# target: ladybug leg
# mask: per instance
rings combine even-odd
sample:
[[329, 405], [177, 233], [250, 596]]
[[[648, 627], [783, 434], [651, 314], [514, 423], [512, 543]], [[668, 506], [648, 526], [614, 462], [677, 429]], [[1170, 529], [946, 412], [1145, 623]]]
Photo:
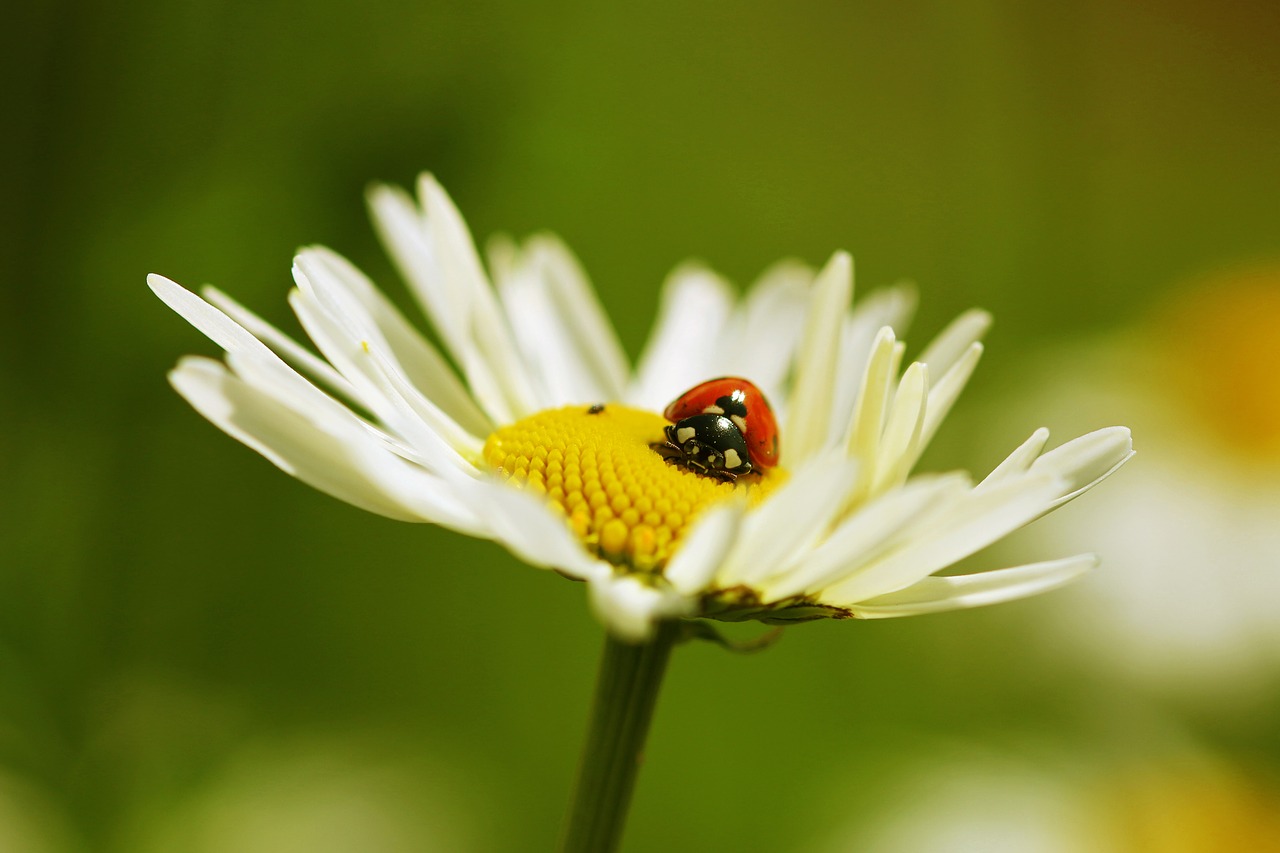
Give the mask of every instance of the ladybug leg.
[[681, 453], [679, 445], [674, 442], [674, 438], [671, 426], [667, 426], [664, 431], [666, 442], [654, 442], [649, 445], [651, 449], [668, 459]]
[[684, 451], [675, 440], [674, 429], [673, 425], [668, 425], [664, 431], [666, 438], [665, 442], [656, 442], [649, 444], [650, 448], [663, 457], [666, 461], [676, 464], [682, 464], [685, 456]]
[[677, 440], [675, 424], [664, 427], [665, 442], [649, 444], [651, 448], [665, 459], [669, 463], [682, 467], [697, 474], [714, 478], [724, 482], [733, 483], [741, 476], [753, 472], [749, 463], [736, 472], [724, 468], [724, 456], [718, 451], [702, 444], [693, 437], [681, 445]]
[[[684, 457], [677, 461], [697, 473], [727, 482], [732, 483], [736, 481], [738, 475], [725, 468], [723, 455], [717, 451], [699, 444], [691, 440], [684, 449]], [[706, 451], [705, 455], [699, 455]]]

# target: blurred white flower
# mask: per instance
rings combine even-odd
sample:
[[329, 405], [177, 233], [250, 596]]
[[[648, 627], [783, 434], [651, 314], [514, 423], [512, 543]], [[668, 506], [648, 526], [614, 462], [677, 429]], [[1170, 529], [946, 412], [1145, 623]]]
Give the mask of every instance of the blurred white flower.
[[[1148, 441], [1142, 463], [1106, 492], [1037, 528], [1036, 545], [1049, 548], [1083, 541], [1108, 555], [1110, 569], [1058, 598], [1049, 611], [1061, 627], [1059, 650], [1084, 653], [1095, 668], [1153, 688], [1202, 701], [1236, 701], [1273, 683], [1280, 672], [1280, 459], [1280, 267], [1230, 271], [1195, 283], [1138, 328], [1055, 352], [1030, 380], [1055, 392], [1029, 401], [1040, 415], [1087, 422], [1122, 408]], [[1090, 384], [1079, 382], [1077, 372], [1103, 378]]]
[[844, 827], [830, 840], [813, 848], [822, 853], [1035, 853], [1217, 853], [1221, 851], [1280, 852], [1280, 792], [1221, 759], [1203, 752], [1181, 748], [1156, 757], [1091, 758], [1074, 749], [1071, 756], [1044, 754], [1032, 761], [983, 753], [969, 754], [954, 763], [938, 762], [916, 768], [900, 785], [892, 806], [867, 825]]
[[[818, 273], [793, 262], [775, 266], [739, 301], [725, 282], [703, 268], [684, 266], [667, 281], [657, 325], [634, 373], [585, 276], [567, 249], [551, 236], [534, 237], [522, 247], [496, 243], [489, 265], [498, 285], [493, 288], [460, 215], [434, 178], [421, 179], [418, 202], [392, 188], [375, 189], [370, 203], [384, 239], [461, 376], [358, 270], [327, 249], [305, 249], [296, 258], [291, 304], [323, 360], [214, 289], [202, 299], [157, 275], [149, 283], [164, 301], [227, 351], [226, 362], [188, 357], [170, 374], [174, 385], [203, 415], [295, 477], [355, 505], [396, 519], [430, 522], [501, 543], [522, 559], [588, 582], [596, 611], [618, 637], [642, 640], [658, 620], [694, 616], [788, 622], [825, 617], [886, 618], [989, 604], [1058, 587], [1096, 564], [1089, 554], [971, 575], [939, 577], [934, 574], [1079, 495], [1115, 470], [1132, 453], [1126, 428], [1103, 429], [1043, 454], [1047, 433], [1040, 430], [977, 486], [963, 473], [910, 478], [912, 468], [973, 372], [990, 318], [980, 311], [963, 314], [906, 368], [895, 332], [912, 310], [911, 294], [901, 287], [874, 295], [851, 310], [852, 262], [840, 252]], [[730, 484], [669, 464], [649, 446], [664, 441], [662, 407], [692, 384], [720, 375], [746, 376], [777, 404], [784, 464]]]

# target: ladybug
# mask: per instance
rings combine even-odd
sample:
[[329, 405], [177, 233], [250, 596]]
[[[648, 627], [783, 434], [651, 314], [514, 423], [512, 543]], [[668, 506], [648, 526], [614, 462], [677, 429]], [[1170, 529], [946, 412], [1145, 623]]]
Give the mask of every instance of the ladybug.
[[774, 415], [766, 399], [757, 386], [744, 378], [724, 377], [703, 382], [680, 395], [664, 410], [664, 417], [672, 423], [665, 428], [667, 442], [661, 448], [669, 460], [695, 471], [731, 482], [739, 476], [776, 466], [779, 460], [778, 431]]

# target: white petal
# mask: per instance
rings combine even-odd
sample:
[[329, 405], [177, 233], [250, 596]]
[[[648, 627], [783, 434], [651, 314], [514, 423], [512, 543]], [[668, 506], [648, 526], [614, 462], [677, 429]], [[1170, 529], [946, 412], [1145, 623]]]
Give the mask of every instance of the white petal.
[[167, 305], [215, 343], [228, 352], [246, 352], [269, 355], [271, 349], [219, 310], [171, 280], [156, 274], [150, 274], [147, 278], [149, 287]]
[[444, 275], [461, 283], [468, 310], [468, 332], [487, 365], [513, 416], [517, 418], [531, 414], [538, 409], [530, 391], [531, 381], [524, 364], [520, 359], [510, 330], [482, 266], [469, 230], [452, 200], [432, 175], [423, 173], [418, 182], [419, 194], [434, 248]]
[[[931, 387], [917, 451], [917, 458], [929, 444], [946, 416], [950, 411], [973, 373], [983, 352], [983, 344], [975, 342], [946, 371]], [[931, 364], [930, 377], [938, 377]]]
[[633, 576], [607, 574], [589, 580], [590, 596], [594, 611], [614, 636], [626, 642], [639, 643], [649, 638], [659, 620], [693, 615], [695, 602], [668, 589], [660, 589], [642, 583]]
[[489, 283], [468, 227], [449, 195], [431, 173], [421, 173], [417, 185], [420, 208], [442, 266], [453, 282], [459, 283], [461, 292], [468, 301], [474, 301], [481, 293], [490, 292]]
[[760, 507], [749, 513], [733, 548], [717, 576], [717, 583], [723, 587], [757, 583], [783, 572], [824, 534], [839, 511], [857, 475], [857, 465], [835, 453], [828, 453], [815, 458], [794, 473], [789, 481], [768, 497]]
[[896, 346], [894, 330], [886, 326], [880, 330], [874, 342], [864, 377], [860, 383], [860, 390], [848, 431], [848, 454], [859, 462], [863, 476], [849, 500], [853, 503], [863, 499], [869, 493], [878, 455], [890, 390], [894, 379], [894, 354]]
[[927, 366], [922, 363], [914, 363], [907, 370], [900, 383], [889, 413], [875, 462], [875, 473], [871, 491], [872, 496], [904, 483], [918, 455], [922, 429], [926, 416], [926, 405], [928, 390]]
[[687, 596], [696, 596], [708, 587], [738, 537], [746, 509], [741, 503], [735, 501], [725, 503], [709, 509], [699, 518], [662, 573], [675, 590]]
[[290, 302], [304, 328], [329, 361], [338, 368], [357, 390], [362, 404], [393, 432], [402, 438], [415, 453], [419, 462], [436, 473], [442, 474], [451, 469], [466, 469], [472, 467], [461, 455], [478, 453], [479, 441], [461, 430], [395, 372], [370, 341], [359, 338], [355, 330], [348, 328], [319, 302], [300, 268], [295, 268], [295, 276], [301, 287], [290, 294]]
[[589, 579], [600, 571], [612, 569], [588, 554], [561, 516], [556, 515], [544, 499], [489, 478], [478, 478], [464, 492], [467, 500], [485, 519], [492, 538], [501, 543], [520, 559], [536, 567], [556, 568], [576, 578]]
[[840, 444], [847, 442], [855, 404], [880, 330], [887, 326], [899, 335], [906, 329], [916, 306], [916, 291], [910, 284], [901, 284], [879, 290], [855, 303], [854, 309], [846, 318], [841, 338], [841, 351], [830, 426], [831, 441]]
[[[401, 189], [376, 186], [368, 196], [373, 219], [391, 256], [461, 370], [475, 399], [493, 421], [503, 425], [526, 413], [523, 402], [531, 387], [521, 366], [494, 359], [482, 340], [509, 334], [503, 318], [484, 324], [480, 302], [493, 303], [493, 294], [482, 274], [466, 274], [468, 247], [474, 253], [463, 227], [462, 247], [441, 247], [441, 232], [452, 232], [457, 238], [456, 229], [442, 222], [432, 222]], [[524, 382], [519, 400], [511, 397], [507, 387]], [[436, 207], [441, 208], [440, 193], [433, 193]]]
[[[295, 371], [273, 351], [217, 308], [163, 276], [151, 275], [148, 281], [153, 290], [163, 301], [227, 351], [229, 358], [242, 357], [252, 363], [259, 363], [271, 371], [274, 387], [263, 389], [272, 397], [288, 401], [297, 411], [306, 411], [317, 407], [340, 419], [345, 418], [373, 432], [377, 431], [340, 403], [327, 395]], [[355, 398], [355, 391], [346, 380], [340, 377]]]
[[939, 508], [955, 500], [968, 489], [968, 478], [963, 473], [938, 476], [914, 478], [901, 488], [891, 491], [863, 507], [846, 520], [798, 566], [778, 578], [766, 587], [766, 600], [778, 600], [830, 586], [857, 569], [902, 543], [918, 525], [925, 524]]
[[578, 356], [594, 374], [596, 401], [613, 401], [622, 399], [630, 373], [629, 362], [614, 328], [578, 260], [564, 243], [552, 234], [534, 236], [527, 244], [527, 249], [546, 277], [553, 300], [575, 344]]
[[979, 309], [970, 309], [953, 320], [930, 344], [917, 360], [929, 365], [934, 376], [942, 376], [969, 350], [972, 344], [980, 340], [990, 327], [992, 321], [991, 314]]
[[864, 601], [849, 608], [860, 618], [887, 618], [934, 613], [989, 605], [1038, 594], [1064, 585], [1095, 567], [1098, 561], [1095, 555], [1087, 554], [1057, 560], [974, 574], [942, 577], [928, 577], [904, 589]]
[[410, 459], [415, 455], [404, 443], [358, 415], [342, 402], [330, 396], [312, 384], [281, 360], [247, 352], [233, 352], [226, 355], [227, 364], [235, 374], [249, 385], [296, 412], [319, 424], [331, 424], [344, 430], [353, 428], [376, 438], [378, 443]]
[[200, 413], [233, 437], [262, 454], [281, 469], [321, 491], [364, 509], [396, 519], [439, 523], [472, 535], [479, 535], [479, 520], [454, 496], [446, 483], [379, 447], [373, 437], [341, 419], [326, 417], [320, 408], [302, 414], [232, 374], [222, 364], [208, 359], [186, 358], [169, 375], [174, 386]]
[[928, 530], [921, 531], [917, 538], [878, 560], [857, 570], [853, 575], [822, 592], [822, 600], [835, 605], [844, 606], [903, 588], [968, 556], [1040, 516], [1061, 493], [1064, 481], [1054, 476], [1031, 474], [981, 492], [971, 492], [955, 503], [948, 512], [932, 520]]
[[615, 401], [623, 397], [627, 370], [623, 352], [588, 282], [566, 249], [551, 237], [533, 238], [524, 252], [515, 252], [503, 263], [506, 268], [498, 278], [499, 293], [523, 355], [532, 368], [528, 373], [538, 384], [540, 408], [551, 408], [564, 405]]
[[356, 400], [355, 391], [347, 380], [330, 365], [287, 335], [216, 288], [207, 286], [202, 289], [202, 294], [208, 302], [221, 310], [246, 330], [263, 342], [288, 362], [297, 366], [335, 392], [352, 401]]
[[[293, 272], [300, 291], [289, 298], [311, 339], [360, 394], [360, 402], [412, 443], [433, 447], [442, 441], [456, 453], [478, 454], [485, 433], [475, 434], [450, 417], [409, 378], [383, 328], [356, 294], [361, 288], [376, 293], [352, 266], [344, 268], [332, 254], [309, 249], [296, 256]], [[397, 330], [390, 304], [379, 310], [404, 356], [414, 362], [417, 380], [449, 401], [473, 424], [485, 430], [488, 422], [475, 407], [438, 354], [405, 323]]]
[[1030, 437], [995, 468], [976, 488], [981, 491], [1026, 473], [1042, 452], [1050, 434], [1048, 428], [1038, 428]]
[[1049, 508], [1055, 508], [1077, 497], [1113, 473], [1133, 455], [1130, 429], [1123, 427], [1112, 427], [1098, 430], [1075, 439], [1039, 457], [1031, 466], [1031, 473], [1049, 473], [1062, 478], [1068, 483], [1064, 493]]
[[313, 247], [300, 252], [295, 262], [305, 271], [322, 302], [333, 312], [349, 312], [358, 317], [367, 330], [365, 337], [376, 335], [385, 343], [380, 349], [414, 386], [453, 421], [473, 436], [482, 438], [493, 431], [493, 424], [481, 411], [465, 387], [442, 356], [362, 272], [343, 257], [323, 247]]
[[555, 408], [572, 402], [584, 403], [591, 399], [599, 401], [603, 398], [590, 392], [586, 373], [573, 363], [573, 352], [543, 283], [527, 265], [518, 265], [512, 271], [497, 278], [498, 291], [505, 312], [510, 319], [516, 342], [530, 370], [534, 396], [540, 409]]
[[856, 302], [848, 317], [855, 325], [855, 337], [862, 339], [864, 347], [868, 347], [879, 330], [885, 326], [890, 326], [900, 335], [907, 329], [914, 314], [919, 299], [914, 285], [909, 282], [902, 282], [894, 285], [876, 290]]
[[369, 191], [368, 201], [373, 222], [388, 252], [441, 338], [458, 361], [463, 361], [463, 353], [473, 347], [466, 334], [468, 323], [468, 301], [463, 283], [451, 280], [444, 275], [421, 214], [412, 198], [399, 187], [375, 186]]
[[895, 344], [890, 357], [890, 368], [888, 372], [891, 380], [889, 388], [889, 394], [888, 403], [892, 404], [895, 395], [897, 390], [897, 382], [891, 379], [901, 377], [901, 367], [906, 348], [905, 342], [898, 340]]
[[676, 269], [664, 284], [657, 321], [638, 365], [636, 383], [627, 398], [641, 408], [660, 411], [674, 398], [697, 383], [715, 377], [707, 371], [712, 367], [716, 346], [729, 315], [733, 297], [728, 284], [713, 273], [700, 267], [687, 265]]
[[759, 387], [781, 416], [783, 384], [789, 372], [804, 323], [814, 271], [798, 261], [782, 261], [768, 268], [748, 290], [742, 303], [722, 333], [718, 350], [724, 354], [724, 360], [716, 363], [710, 374], [746, 377]]
[[837, 251], [817, 277], [796, 362], [793, 390], [789, 400], [787, 422], [782, 431], [782, 452], [792, 465], [802, 463], [821, 451], [828, 441], [828, 431], [835, 394], [836, 373], [843, 322], [853, 291], [852, 258], [846, 253]]

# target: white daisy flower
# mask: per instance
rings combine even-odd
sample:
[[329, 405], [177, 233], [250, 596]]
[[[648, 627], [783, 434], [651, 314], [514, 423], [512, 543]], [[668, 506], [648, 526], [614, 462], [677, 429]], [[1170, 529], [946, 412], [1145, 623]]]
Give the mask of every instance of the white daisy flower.
[[[639, 642], [662, 620], [703, 617], [785, 623], [824, 617], [886, 618], [992, 604], [1058, 587], [1097, 564], [1094, 555], [1079, 555], [977, 574], [944, 576], [935, 574], [1086, 491], [1121, 465], [1133, 452], [1126, 428], [1101, 429], [1043, 454], [1048, 433], [1040, 430], [976, 486], [965, 473], [911, 476], [912, 468], [975, 368], [989, 316], [973, 310], [955, 321], [904, 370], [896, 332], [911, 312], [913, 297], [902, 287], [875, 294], [851, 309], [852, 261], [839, 252], [818, 272], [790, 262], [773, 267], [740, 300], [718, 276], [697, 266], [680, 267], [666, 281], [657, 324], [634, 372], [582, 269], [562, 243], [550, 236], [494, 245], [486, 272], [462, 216], [433, 177], [422, 177], [417, 201], [397, 189], [379, 187], [370, 194], [373, 219], [448, 354], [439, 352], [351, 263], [323, 248], [304, 249], [296, 258], [290, 302], [321, 358], [219, 292], [207, 287], [202, 298], [157, 275], [148, 280], [159, 297], [226, 351], [225, 362], [188, 356], [169, 374], [174, 387], [206, 418], [292, 475], [340, 499], [391, 518], [432, 523], [501, 543], [522, 560], [587, 582], [594, 609], [617, 638]], [[747, 377], [775, 404], [782, 462], [737, 478], [710, 475], [665, 443], [667, 421], [657, 412], [691, 386], [717, 376]], [[748, 433], [768, 415], [754, 410], [741, 423]]]

